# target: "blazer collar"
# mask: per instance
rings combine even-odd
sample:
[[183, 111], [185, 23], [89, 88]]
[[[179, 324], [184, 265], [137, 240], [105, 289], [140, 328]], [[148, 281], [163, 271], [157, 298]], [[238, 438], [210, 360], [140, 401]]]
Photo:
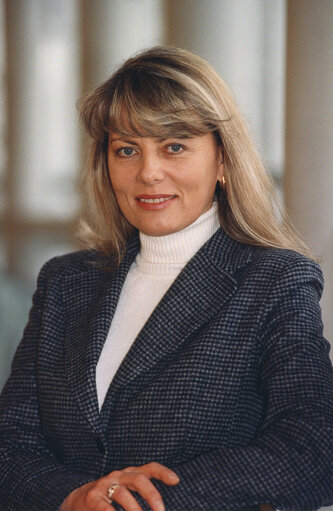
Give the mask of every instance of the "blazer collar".
[[198, 328], [213, 317], [238, 288], [234, 274], [236, 270], [245, 265], [251, 260], [251, 247], [233, 240], [219, 229], [188, 263], [166, 293], [137, 337], [113, 379], [104, 403], [101, 417], [98, 408], [95, 374], [96, 366], [114, 314], [122, 287], [129, 269], [139, 249], [138, 237], [134, 236], [129, 245], [125, 256], [117, 271], [109, 272], [88, 268], [86, 272], [72, 275], [66, 278], [63, 285], [63, 298], [67, 315], [66, 326], [65, 354], [69, 381], [74, 395], [81, 409], [92, 426], [99, 431], [103, 430], [101, 418], [107, 416], [119, 390], [126, 387], [135, 380], [144, 384], [145, 376], [152, 370], [157, 370], [164, 360], [182, 347]]
[[134, 236], [128, 245], [126, 253], [119, 267], [114, 272], [103, 268], [108, 260], [96, 254], [94, 264], [89, 261], [83, 271], [71, 274], [65, 277], [62, 284], [62, 296], [64, 305], [66, 330], [64, 345], [65, 362], [68, 380], [72, 393], [78, 404], [80, 409], [95, 430], [101, 433], [102, 429], [99, 414], [96, 386], [95, 370], [104, 343], [106, 339], [124, 281], [131, 265], [134, 260], [139, 249], [139, 243], [138, 236]]
[[215, 266], [221, 269], [232, 276], [237, 270], [247, 265], [252, 260], [253, 252], [256, 248], [254, 246], [239, 242], [226, 234], [221, 227], [202, 248], [207, 254], [207, 256]]
[[231, 297], [237, 289], [237, 282], [234, 275], [237, 270], [246, 265], [251, 259], [251, 247], [233, 240], [220, 229], [198, 252], [187, 264], [157, 306], [132, 345], [110, 385], [102, 410], [102, 417], [106, 425], [113, 405], [117, 401], [124, 390], [128, 398], [129, 392], [137, 393], [140, 387], [146, 385], [153, 371], [158, 372], [163, 370], [163, 364], [178, 351], [179, 352], [196, 331], [216, 315]]

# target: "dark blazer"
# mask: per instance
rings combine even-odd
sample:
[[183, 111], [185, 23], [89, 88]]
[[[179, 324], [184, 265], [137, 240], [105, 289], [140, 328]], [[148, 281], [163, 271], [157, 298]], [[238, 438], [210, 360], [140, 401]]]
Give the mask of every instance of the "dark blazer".
[[113, 470], [154, 460], [171, 467], [180, 475], [181, 483], [175, 488], [156, 483], [162, 494], [168, 511], [219, 511], [248, 510], [262, 502], [290, 511], [309, 511], [333, 503], [333, 379], [327, 343], [322, 336], [322, 324], [318, 302], [322, 289], [322, 274], [317, 265], [292, 251], [260, 248], [238, 243], [219, 230], [189, 262], [157, 306], [132, 346], [111, 384], [101, 414], [98, 409], [95, 381], [95, 368], [112, 319], [126, 274], [139, 249], [138, 238], [134, 237], [119, 268], [112, 273], [95, 264], [101, 256], [93, 251], [84, 251], [53, 259], [44, 266], [40, 274], [28, 325], [14, 359], [11, 376], [2, 394], [0, 404], [0, 508], [7, 511], [54, 511], [74, 488]]

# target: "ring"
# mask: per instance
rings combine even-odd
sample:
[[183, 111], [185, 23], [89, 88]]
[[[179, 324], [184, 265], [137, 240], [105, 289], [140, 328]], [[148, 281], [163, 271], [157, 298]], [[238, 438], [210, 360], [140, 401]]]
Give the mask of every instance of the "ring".
[[121, 486], [118, 484], [114, 484], [108, 488], [107, 492], [107, 496], [110, 500], [110, 503], [112, 503], [113, 496], [117, 488]]

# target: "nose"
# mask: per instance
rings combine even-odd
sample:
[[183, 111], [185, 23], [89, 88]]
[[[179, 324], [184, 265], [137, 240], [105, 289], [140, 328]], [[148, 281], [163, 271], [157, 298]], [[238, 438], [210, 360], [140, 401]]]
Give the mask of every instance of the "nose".
[[164, 177], [164, 173], [163, 169], [162, 160], [157, 151], [150, 150], [148, 151], [143, 151], [140, 164], [139, 179], [145, 184], [153, 184], [162, 181]]

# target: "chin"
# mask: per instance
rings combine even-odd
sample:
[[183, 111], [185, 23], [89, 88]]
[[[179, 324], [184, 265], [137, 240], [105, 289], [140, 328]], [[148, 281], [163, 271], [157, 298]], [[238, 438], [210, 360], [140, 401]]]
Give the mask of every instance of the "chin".
[[165, 236], [176, 232], [182, 229], [183, 227], [178, 228], [166, 227], [160, 227], [152, 228], [150, 225], [146, 230], [145, 228], [141, 229], [139, 227], [139, 231], [145, 234], [145, 235], [157, 237], [161, 236]]

